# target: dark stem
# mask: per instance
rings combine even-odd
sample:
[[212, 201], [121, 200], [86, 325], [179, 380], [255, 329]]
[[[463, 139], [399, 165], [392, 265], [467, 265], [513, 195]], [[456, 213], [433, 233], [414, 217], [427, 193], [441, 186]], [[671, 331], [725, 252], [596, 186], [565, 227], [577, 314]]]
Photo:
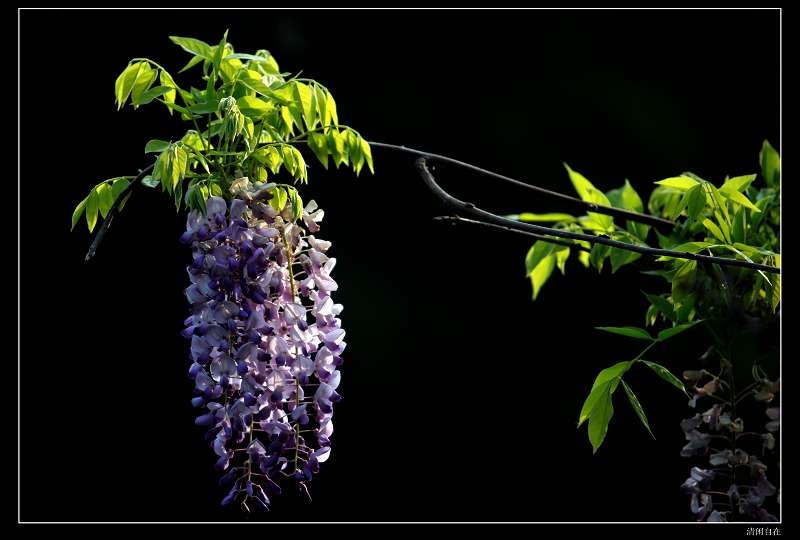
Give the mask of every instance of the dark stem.
[[416, 160], [416, 167], [427, 187], [449, 207], [458, 212], [470, 215], [486, 222], [504, 227], [517, 232], [552, 236], [574, 240], [580, 240], [595, 244], [600, 244], [655, 257], [665, 256], [669, 257], [715, 263], [722, 265], [742, 267], [774, 273], [780, 273], [780, 269], [771, 266], [733, 259], [634, 245], [614, 240], [605, 235], [597, 236], [545, 227], [511, 220], [478, 208], [474, 204], [462, 201], [453, 197], [441, 188], [435, 181], [427, 166], [425, 156]]
[[140, 171], [138, 175], [129, 183], [117, 197], [110, 208], [106, 218], [103, 222], [90, 247], [84, 260], [88, 261], [94, 256], [98, 247], [106, 234], [118, 206], [133, 189], [140, 184], [144, 177], [148, 175], [153, 170], [155, 162]]
[[445, 156], [391, 144], [369, 141], [371, 146], [401, 151], [418, 155], [424, 158], [453, 164], [538, 193], [545, 196], [558, 199], [577, 209], [578, 208], [596, 213], [613, 216], [670, 230], [675, 226], [674, 222], [659, 217], [627, 210], [599, 205], [557, 192], [546, 189], [481, 168], [474, 165]]
[[495, 229], [522, 234], [532, 237], [545, 242], [574, 248], [580, 251], [590, 252], [591, 250], [579, 244], [563, 240], [553, 238], [530, 232], [515, 230], [508, 227], [469, 219], [456, 216], [438, 216], [433, 218], [436, 221], [456, 223], [459, 222], [473, 224]]

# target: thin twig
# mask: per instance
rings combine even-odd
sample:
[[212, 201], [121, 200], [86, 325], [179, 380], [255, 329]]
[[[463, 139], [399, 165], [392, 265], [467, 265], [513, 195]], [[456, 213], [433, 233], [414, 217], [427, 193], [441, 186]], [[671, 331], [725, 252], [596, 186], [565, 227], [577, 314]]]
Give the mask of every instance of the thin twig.
[[432, 218], [437, 221], [457, 223], [460, 222], [473, 224], [495, 229], [526, 235], [548, 243], [565, 246], [577, 249], [581, 251], [590, 252], [591, 250], [582, 245], [572, 242], [557, 239], [530, 232], [516, 230], [505, 226], [464, 218], [457, 216], [439, 216]]
[[144, 177], [148, 175], [153, 170], [155, 162], [140, 171], [138, 175], [129, 183], [117, 197], [108, 211], [107, 215], [93, 241], [86, 255], [85, 260], [88, 261], [94, 256], [98, 247], [102, 241], [109, 227], [118, 206], [133, 189], [140, 184]]
[[601, 244], [616, 248], [656, 257], [666, 256], [681, 259], [687, 259], [724, 265], [742, 267], [774, 273], [780, 273], [780, 268], [733, 259], [634, 245], [614, 240], [605, 235], [596, 236], [561, 230], [510, 220], [483, 210], [470, 203], [465, 202], [455, 198], [441, 188], [435, 181], [427, 166], [425, 157], [416, 159], [416, 167], [427, 187], [449, 207], [455, 210], [481, 219], [486, 222], [523, 232], [547, 235], [574, 240], [582, 240], [594, 244]]
[[401, 151], [414, 154], [425, 158], [453, 164], [538, 193], [545, 196], [558, 199], [575, 208], [580, 208], [591, 212], [623, 218], [632, 221], [671, 230], [675, 226], [674, 222], [659, 217], [627, 210], [599, 205], [557, 192], [546, 189], [481, 168], [474, 165], [445, 156], [391, 144], [369, 141], [369, 145], [377, 147]]

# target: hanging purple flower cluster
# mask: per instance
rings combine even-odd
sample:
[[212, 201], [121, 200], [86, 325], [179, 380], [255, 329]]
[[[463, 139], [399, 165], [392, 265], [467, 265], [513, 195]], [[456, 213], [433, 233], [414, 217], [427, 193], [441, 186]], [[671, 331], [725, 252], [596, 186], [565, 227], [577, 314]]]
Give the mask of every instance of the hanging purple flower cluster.
[[764, 458], [775, 448], [776, 440], [773, 434], [779, 429], [779, 408], [766, 408], [766, 416], [771, 420], [765, 424], [766, 432], [745, 432], [743, 418], [731, 417], [736, 405], [744, 397], [752, 396], [756, 401], [769, 403], [779, 390], [780, 384], [760, 377], [743, 394], [734, 394], [724, 380], [706, 371], [684, 371], [684, 377], [693, 386], [694, 395], [688, 404], [695, 408], [698, 398], [714, 396], [717, 402], [709, 409], [681, 422], [687, 443], [680, 452], [683, 457], [708, 456], [708, 468], [692, 467], [690, 476], [681, 487], [684, 492], [691, 495], [690, 508], [698, 521], [779, 521], [763, 507], [767, 498], [776, 494], [778, 489], [767, 479], [767, 467], [759, 457]]
[[217, 456], [216, 469], [227, 471], [220, 482], [229, 489], [221, 504], [239, 503], [249, 512], [249, 501], [266, 510], [285, 484], [293, 484], [308, 497], [307, 484], [330, 455], [333, 403], [341, 399], [336, 390], [339, 384], [345, 333], [338, 317], [343, 308], [329, 296], [338, 286], [330, 276], [336, 260], [325, 255], [331, 243], [314, 237], [323, 214], [312, 200], [304, 210], [292, 207], [300, 198], [292, 199], [279, 211], [268, 202], [274, 192], [274, 184], [257, 190], [242, 178], [229, 208], [221, 197], [208, 198], [206, 216], [194, 211], [188, 215], [187, 230], [180, 240], [192, 246], [193, 261], [188, 270], [191, 284], [185, 291], [191, 306], [191, 315], [185, 322], [184, 336], [191, 339], [191, 366], [188, 372], [195, 385], [194, 407], [206, 409], [194, 423], [208, 428], [207, 438]]

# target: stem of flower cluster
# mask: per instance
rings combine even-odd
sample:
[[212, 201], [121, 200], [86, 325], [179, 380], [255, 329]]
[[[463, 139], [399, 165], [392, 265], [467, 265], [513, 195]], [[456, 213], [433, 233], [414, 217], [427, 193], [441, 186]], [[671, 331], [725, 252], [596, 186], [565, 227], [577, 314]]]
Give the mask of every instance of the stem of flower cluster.
[[[288, 241], [284, 231], [282, 234], [283, 241], [287, 252], [288, 266], [292, 299], [293, 303], [296, 299], [297, 295], [294, 276], [292, 247]], [[299, 439], [300, 435], [299, 430], [299, 424], [294, 425], [295, 437], [294, 471], [298, 471], [299, 447]], [[295, 407], [299, 407], [299, 391], [300, 389], [299, 380], [296, 376], [295, 381]]]

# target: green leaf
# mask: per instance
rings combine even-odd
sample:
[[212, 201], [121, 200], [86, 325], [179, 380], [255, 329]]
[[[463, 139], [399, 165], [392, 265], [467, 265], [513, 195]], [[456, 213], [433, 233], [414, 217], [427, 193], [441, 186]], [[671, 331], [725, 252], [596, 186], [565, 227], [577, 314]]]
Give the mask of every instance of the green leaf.
[[688, 396], [688, 394], [682, 382], [666, 368], [656, 363], [644, 360], [639, 360], [652, 369], [661, 378], [680, 390]]
[[706, 195], [701, 184], [697, 184], [689, 189], [686, 194], [687, 206], [687, 213], [690, 220], [696, 221], [706, 207]]
[[597, 243], [592, 246], [591, 251], [589, 255], [589, 259], [592, 265], [593, 265], [599, 270], [597, 271], [602, 271], [604, 259], [609, 255], [612, 248], [606, 245]]
[[359, 136], [359, 142], [361, 153], [363, 156], [370, 171], [370, 173], [374, 175], [374, 171], [373, 160], [371, 152], [371, 148], [368, 142]]
[[295, 105], [302, 114], [307, 130], [313, 130], [318, 120], [312, 88], [307, 85], [296, 81], [292, 86], [293, 97], [295, 102]]
[[276, 186], [272, 191], [273, 197], [269, 201], [270, 204], [276, 211], [281, 212], [285, 207], [288, 200], [288, 196], [286, 190], [281, 186]]
[[254, 119], [260, 119], [269, 113], [274, 110], [274, 106], [271, 102], [267, 102], [254, 96], [243, 96], [237, 100], [237, 104], [242, 114]]
[[135, 108], [142, 104], [141, 100], [146, 90], [150, 88], [151, 84], [155, 81], [157, 74], [147, 63], [142, 62], [142, 64], [138, 72], [131, 91], [131, 100]]
[[697, 262], [693, 260], [689, 260], [682, 263], [678, 268], [673, 278], [672, 285], [672, 296], [674, 301], [680, 302], [691, 293], [695, 285], [696, 276]]
[[746, 233], [747, 229], [747, 224], [746, 211], [744, 207], [740, 207], [734, 214], [734, 216], [731, 234], [734, 245], [737, 243], [744, 243], [747, 239]]
[[142, 179], [141, 183], [147, 187], [152, 188], [158, 187], [160, 185], [160, 181], [156, 179], [154, 179], [152, 175], [147, 175]]
[[[622, 187], [610, 191], [606, 194], [612, 206], [629, 210], [641, 213], [643, 212], [643, 204], [639, 195], [626, 178], [625, 183]], [[627, 230], [642, 240], [646, 238], [649, 231], [649, 226], [629, 220], [626, 223]]]
[[692, 178], [685, 176], [680, 176], [676, 177], [672, 177], [654, 182], [657, 184], [667, 187], [683, 191], [685, 191], [693, 187], [698, 184], [698, 181]]
[[115, 93], [118, 110], [122, 108], [126, 101], [137, 78], [140, 68], [145, 64], [142, 62], [136, 62], [138, 63], [129, 64], [118, 77], [115, 84]]
[[182, 73], [194, 66], [204, 61], [204, 57], [202, 56], [193, 56], [187, 63], [184, 67], [179, 70], [179, 73]]
[[510, 215], [506, 216], [506, 218], [525, 222], [572, 222], [577, 221], [575, 217], [571, 215], [562, 213], [548, 213], [540, 214], [523, 212], [525, 213]]
[[211, 46], [204, 42], [193, 38], [173, 36], [169, 36], [170, 40], [174, 43], [178, 45], [186, 51], [200, 57], [200, 59], [212, 60]]
[[530, 276], [531, 273], [543, 259], [553, 252], [554, 244], [539, 240], [534, 243], [528, 252], [525, 259], [526, 273], [526, 277]]
[[584, 402], [579, 416], [578, 427], [590, 417], [594, 408], [604, 392], [610, 387], [613, 394], [621, 377], [632, 365], [632, 361], [623, 361], [601, 371], [597, 376], [593, 384], [589, 394]]
[[142, 105], [147, 104], [151, 102], [155, 99], [170, 92], [175, 92], [171, 87], [163, 86], [156, 86], [149, 89], [142, 93], [138, 101], [138, 105]]
[[76, 207], [72, 215], [71, 224], [71, 231], [74, 230], [75, 225], [83, 214], [86, 208], [88, 199], [88, 196], [82, 200]]
[[668, 339], [674, 336], [679, 334], [703, 321], [701, 320], [697, 320], [688, 323], [680, 324], [671, 328], [666, 329], [659, 332], [658, 336], [658, 340], [663, 341]]
[[[111, 190], [114, 202], [119, 197], [120, 193], [126, 189], [130, 183], [127, 177], [120, 177], [111, 181]], [[121, 210], [121, 204], [120, 207]]]
[[[728, 225], [730, 221], [730, 217], [728, 211], [726, 202], [719, 190], [711, 184], [705, 181], [704, 186], [712, 197], [712, 201], [714, 205], [715, 212], [721, 213], [724, 218], [724, 224]], [[719, 217], [717, 219], [724, 233], [723, 220]]]
[[[732, 243], [730, 233], [730, 228], [726, 217], [723, 217], [721, 213], [717, 210], [714, 211], [714, 216], [725, 241], [725, 243], [730, 244]], [[726, 211], [727, 214], [727, 208]]]
[[327, 110], [327, 96], [325, 90], [320, 86], [316, 85], [313, 87], [314, 99], [317, 109], [318, 116], [321, 126], [326, 129], [330, 122], [330, 114]]
[[348, 155], [345, 149], [345, 137], [337, 129], [332, 129], [327, 133], [328, 141], [328, 148], [331, 155], [337, 168], [342, 164], [349, 164], [349, 160]]
[[565, 272], [565, 264], [570, 254], [570, 247], [558, 247], [560, 248], [556, 251], [554, 253], [556, 257], [556, 265], [562, 274], [562, 276]]
[[596, 329], [616, 334], [650, 341], [654, 340], [650, 334], [645, 330], [640, 328], [627, 326], [625, 327], [595, 327]]
[[640, 403], [638, 399], [634, 393], [627, 384], [623, 380], [621, 382], [632, 407], [643, 424], [654, 439], [656, 439], [652, 432], [650, 427], [646, 416]]
[[705, 218], [702, 223], [707, 230], [716, 238], [721, 242], [727, 243], [725, 237], [719, 227], [713, 222], [709, 218]]
[[732, 190], [726, 192], [720, 190], [720, 193], [731, 201], [741, 205], [748, 208], [757, 213], [762, 211], [758, 207], [749, 200], [744, 194], [739, 192], [740, 191]]
[[778, 153], [770, 144], [767, 140], [765, 140], [759, 155], [759, 160], [761, 164], [762, 174], [766, 181], [768, 186], [776, 188], [780, 187], [780, 157]]
[[302, 217], [303, 203], [297, 190], [293, 188], [289, 190], [289, 199], [292, 205], [292, 218], [295, 222]]
[[643, 210], [643, 205], [641, 199], [638, 194], [626, 178], [625, 183], [622, 187], [607, 192], [607, 197], [612, 206], [619, 208], [630, 210], [641, 213]]
[[550, 254], [544, 258], [529, 275], [532, 284], [533, 292], [533, 300], [536, 300], [541, 289], [551, 275], [555, 265], [556, 259], [555, 255]]
[[328, 156], [329, 154], [327, 142], [327, 138], [324, 134], [318, 133], [310, 133], [308, 137], [307, 143], [309, 147], [326, 170], [328, 167]]
[[334, 126], [338, 126], [338, 116], [336, 104], [331, 94], [326, 89], [326, 95], [327, 99], [326, 105], [326, 109]]
[[350, 163], [354, 170], [357, 176], [359, 175], [364, 163], [364, 157], [361, 152], [360, 137], [353, 130], [346, 130], [343, 134], [345, 137], [345, 141]]
[[171, 115], [173, 110], [172, 104], [174, 106], [178, 87], [169, 73], [162, 69], [159, 74], [159, 81], [161, 85], [173, 89], [164, 93], [164, 101], [167, 105]]
[[666, 316], [670, 321], [675, 321], [674, 306], [665, 298], [661, 296], [645, 293], [643, 293], [651, 304], [653, 306], [660, 312]]
[[168, 149], [171, 143], [166, 141], [155, 139], [151, 139], [153, 140], [148, 141], [145, 148], [145, 153], [161, 153]]
[[595, 454], [605, 439], [610, 421], [613, 415], [612, 392], [610, 385], [599, 399], [589, 418], [588, 435], [593, 448]]
[[619, 268], [625, 265], [635, 261], [641, 257], [641, 254], [634, 252], [618, 248], [611, 248], [610, 257], [612, 268], [612, 273], [616, 273]]
[[719, 189], [720, 192], [724, 194], [727, 192], [733, 191], [744, 192], [755, 179], [757, 175], [753, 174], [751, 175], [739, 176], [728, 179], [725, 182]]
[[183, 179], [185, 175], [188, 163], [188, 155], [185, 149], [180, 146], [173, 147], [171, 174], [171, 183], [173, 191], [178, 186]]
[[[781, 294], [781, 274], [777, 274], [772, 276], [773, 283], [771, 288], [770, 301], [770, 305], [773, 312], [775, 312], [780, 302]], [[776, 267], [780, 268], [780, 255], [777, 253], [774, 257], [774, 263]]]
[[95, 191], [98, 197], [98, 209], [104, 220], [107, 216], [108, 212], [113, 204], [114, 200], [112, 193], [111, 186], [107, 183], [104, 182], [95, 187]]
[[99, 200], [97, 192], [93, 189], [90, 193], [87, 200], [85, 216], [88, 228], [91, 233], [95, 226], [97, 221], [97, 217]]
[[[593, 184], [581, 174], [573, 170], [565, 163], [564, 164], [571, 181], [576, 191], [582, 200], [599, 205], [610, 207], [610, 202], [604, 193], [595, 188]], [[607, 229], [611, 227], [613, 223], [613, 218], [607, 215], [590, 212], [587, 214], [603, 228]]]

